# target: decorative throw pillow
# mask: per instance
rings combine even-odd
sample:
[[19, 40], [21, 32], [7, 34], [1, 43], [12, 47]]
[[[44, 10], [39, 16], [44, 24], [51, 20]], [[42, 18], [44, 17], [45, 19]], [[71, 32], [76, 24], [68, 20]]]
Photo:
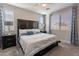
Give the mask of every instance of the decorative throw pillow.
[[31, 31], [28, 31], [27, 34], [28, 35], [32, 35], [35, 34]]
[[29, 31], [26, 33], [20, 34], [23, 35], [31, 35], [35, 34], [31, 31]]

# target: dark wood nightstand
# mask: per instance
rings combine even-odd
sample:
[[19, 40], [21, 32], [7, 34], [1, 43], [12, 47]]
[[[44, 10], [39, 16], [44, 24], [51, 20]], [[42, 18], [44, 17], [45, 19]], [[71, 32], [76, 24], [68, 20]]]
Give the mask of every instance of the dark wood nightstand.
[[45, 31], [39, 31], [42, 33], [48, 33]]
[[10, 47], [15, 46], [16, 46], [16, 35], [9, 35], [5, 36], [2, 36], [2, 46], [1, 44], [2, 48], [3, 49]]

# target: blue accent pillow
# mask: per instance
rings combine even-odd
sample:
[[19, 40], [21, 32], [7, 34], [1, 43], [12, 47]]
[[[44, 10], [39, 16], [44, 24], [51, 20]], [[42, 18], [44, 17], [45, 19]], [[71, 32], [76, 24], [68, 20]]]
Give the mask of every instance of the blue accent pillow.
[[28, 31], [27, 34], [28, 35], [32, 35], [35, 34], [31, 31]]
[[31, 31], [26, 32], [28, 33], [24, 33], [21, 35], [31, 35], [35, 34]]

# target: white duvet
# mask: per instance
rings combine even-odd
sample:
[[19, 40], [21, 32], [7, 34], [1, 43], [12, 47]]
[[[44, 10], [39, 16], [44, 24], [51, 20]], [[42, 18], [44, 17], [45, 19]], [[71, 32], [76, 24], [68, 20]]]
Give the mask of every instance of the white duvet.
[[58, 40], [56, 40], [56, 35], [48, 34], [44, 33], [40, 33], [38, 34], [30, 35], [26, 35], [20, 36], [20, 43], [23, 49], [23, 51], [24, 51], [26, 56], [31, 56], [38, 52], [46, 47], [50, 45], [54, 42]]

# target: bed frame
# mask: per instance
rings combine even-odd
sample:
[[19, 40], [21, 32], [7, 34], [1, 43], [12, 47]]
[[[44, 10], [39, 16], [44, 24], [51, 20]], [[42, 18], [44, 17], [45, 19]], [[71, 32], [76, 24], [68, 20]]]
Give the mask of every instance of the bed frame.
[[[19, 29], [35, 29], [35, 28], [38, 28], [38, 22], [37, 21], [28, 21], [29, 20], [17, 19], [18, 31], [17, 32], [18, 32], [17, 38], [19, 38]], [[59, 42], [60, 43], [61, 41], [57, 41], [51, 44], [52, 44], [44, 49], [43, 49], [35, 54], [34, 54], [34, 56], [41, 56], [48, 52], [48, 51], [50, 51], [52, 48], [57, 47]], [[19, 46], [21, 47], [21, 50], [22, 50], [23, 54], [26, 54], [24, 53], [23, 49], [20, 44], [20, 46], [19, 39], [17, 41], [19, 45]], [[32, 24], [32, 25], [27, 26], [27, 22], [28, 24]], [[34, 24], [34, 25], [33, 24]], [[31, 27], [30, 26], [31, 26]]]
[[57, 41], [53, 43], [47, 47], [35, 54], [34, 56], [41, 56], [48, 52], [55, 47], [57, 47], [59, 45], [57, 44], [61, 42], [59, 41]]

